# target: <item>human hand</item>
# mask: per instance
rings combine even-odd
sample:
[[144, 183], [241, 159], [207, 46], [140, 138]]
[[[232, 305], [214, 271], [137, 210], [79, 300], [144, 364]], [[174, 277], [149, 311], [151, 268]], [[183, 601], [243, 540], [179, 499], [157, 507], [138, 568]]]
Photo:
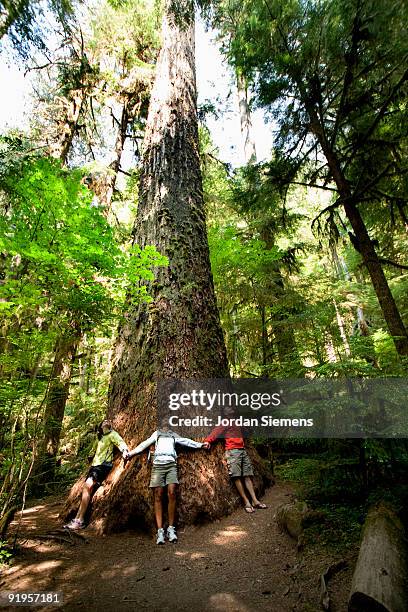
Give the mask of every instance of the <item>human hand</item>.
[[202, 447], [207, 450], [209, 450], [211, 445], [210, 444], [209, 442], [204, 442]]
[[128, 459], [129, 461], [129, 452], [126, 448], [122, 453], [123, 460], [126, 462]]

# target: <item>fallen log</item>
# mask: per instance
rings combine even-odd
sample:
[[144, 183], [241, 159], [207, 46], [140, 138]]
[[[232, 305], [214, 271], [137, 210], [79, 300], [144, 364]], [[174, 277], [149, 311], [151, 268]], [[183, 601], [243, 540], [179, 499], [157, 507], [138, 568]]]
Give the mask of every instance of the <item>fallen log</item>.
[[384, 503], [380, 504], [370, 509], [364, 525], [360, 549], [353, 577], [348, 608], [349, 612], [408, 612], [407, 582], [407, 554], [405, 534], [403, 525], [394, 511]]

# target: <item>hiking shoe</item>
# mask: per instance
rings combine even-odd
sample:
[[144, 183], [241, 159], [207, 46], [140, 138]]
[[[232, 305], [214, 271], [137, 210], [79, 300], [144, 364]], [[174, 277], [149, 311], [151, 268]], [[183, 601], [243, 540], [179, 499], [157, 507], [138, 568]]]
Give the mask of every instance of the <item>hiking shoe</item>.
[[156, 544], [160, 545], [165, 544], [164, 530], [165, 529], [162, 528], [158, 529], [157, 534]]
[[67, 524], [63, 526], [71, 530], [79, 530], [84, 528], [85, 526], [84, 521], [80, 519], [74, 518]]
[[178, 540], [175, 528], [174, 526], [169, 526], [167, 529], [167, 537], [169, 541], [170, 542], [174, 543]]

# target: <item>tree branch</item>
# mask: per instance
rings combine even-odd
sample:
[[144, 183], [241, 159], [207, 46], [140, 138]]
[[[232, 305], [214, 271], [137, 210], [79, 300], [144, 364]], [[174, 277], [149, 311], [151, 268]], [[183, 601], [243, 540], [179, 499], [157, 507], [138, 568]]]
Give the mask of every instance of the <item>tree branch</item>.
[[322, 185], [298, 181], [291, 181], [290, 184], [303, 186], [312, 188], [316, 188], [332, 192], [337, 193], [337, 189], [328, 187], [324, 185]]
[[358, 144], [358, 147], [361, 148], [365, 144], [376, 128], [384, 116], [387, 110], [390, 103], [391, 103], [399, 89], [401, 88], [404, 82], [408, 80], [408, 69], [406, 69], [403, 74], [401, 78], [398, 82], [392, 89], [390, 94], [383, 104], [372, 124], [368, 129], [362, 139]]
[[405, 270], [408, 270], [408, 265], [404, 265], [385, 258], [379, 257], [379, 260], [382, 264], [394, 266], [394, 267]]

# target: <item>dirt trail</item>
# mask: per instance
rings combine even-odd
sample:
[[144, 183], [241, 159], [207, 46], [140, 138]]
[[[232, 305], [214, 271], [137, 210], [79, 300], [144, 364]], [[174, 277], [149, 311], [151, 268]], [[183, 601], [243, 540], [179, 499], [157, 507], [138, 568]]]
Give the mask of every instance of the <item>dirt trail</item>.
[[[62, 609], [67, 611], [88, 610], [105, 611], [130, 610], [208, 612], [251, 612], [268, 610], [275, 612], [316, 612], [320, 609], [318, 579], [319, 574], [331, 560], [322, 558], [310, 573], [310, 566], [297, 551], [295, 543], [278, 529], [274, 516], [277, 506], [290, 500], [292, 492], [288, 486], [277, 484], [266, 493], [264, 500], [268, 505], [268, 510], [258, 510], [250, 516], [241, 509], [217, 522], [198, 527], [188, 527], [178, 532], [179, 542], [175, 545], [156, 546], [151, 536], [142, 533], [128, 532], [102, 537], [98, 536], [89, 528], [80, 532], [87, 540], [72, 544], [51, 541], [39, 541], [35, 536], [48, 533], [61, 527], [58, 517], [62, 501], [31, 507], [24, 512], [20, 528], [20, 552], [12, 567], [4, 571], [0, 579], [0, 590], [23, 591], [62, 591], [64, 598]], [[334, 585], [334, 612], [346, 611], [347, 580], [343, 577], [343, 584]]]

